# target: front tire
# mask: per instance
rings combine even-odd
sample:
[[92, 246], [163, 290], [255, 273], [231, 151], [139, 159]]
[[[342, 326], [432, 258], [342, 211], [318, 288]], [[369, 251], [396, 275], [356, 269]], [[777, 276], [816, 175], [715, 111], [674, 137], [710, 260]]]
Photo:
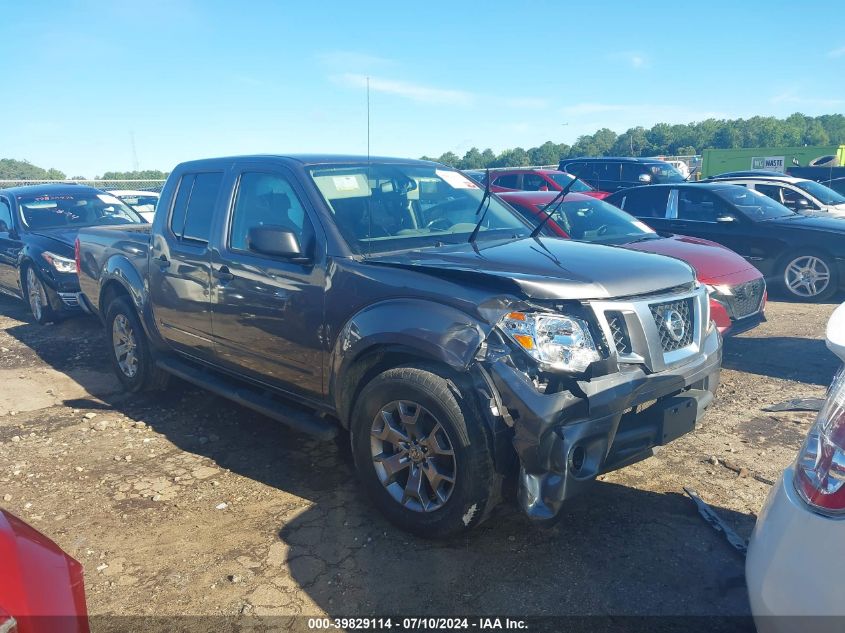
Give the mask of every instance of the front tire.
[[423, 366], [408, 366], [388, 370], [373, 378], [362, 391], [356, 403], [350, 424], [352, 451], [356, 469], [364, 487], [382, 513], [392, 522], [405, 530], [426, 538], [443, 538], [477, 526], [488, 516], [499, 497], [501, 478], [496, 474], [483, 422], [455, 382], [441, 375], [437, 369]]
[[109, 304], [106, 314], [105, 327], [112, 365], [117, 376], [127, 391], [134, 392], [163, 388], [166, 384], [168, 375], [156, 366], [149, 343], [135, 311], [129, 301], [123, 297], [118, 297]]
[[837, 292], [839, 280], [837, 268], [834, 260], [827, 255], [808, 251], [792, 253], [785, 257], [781, 268], [781, 285], [789, 298], [797, 301], [816, 302], [827, 300]]
[[27, 265], [24, 277], [25, 281], [24, 286], [25, 295], [31, 312], [36, 323], [43, 325], [57, 320], [57, 314], [50, 304], [47, 288], [33, 265]]

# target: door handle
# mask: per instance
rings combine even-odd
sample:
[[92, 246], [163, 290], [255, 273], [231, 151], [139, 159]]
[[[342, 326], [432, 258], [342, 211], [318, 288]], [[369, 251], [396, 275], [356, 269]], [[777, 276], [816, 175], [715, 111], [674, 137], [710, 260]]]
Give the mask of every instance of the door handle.
[[163, 270], [169, 267], [171, 263], [168, 259], [163, 253], [157, 260], [159, 267]]
[[230, 271], [227, 266], [223, 266], [214, 272], [215, 277], [222, 282], [227, 282], [233, 280], [235, 276]]

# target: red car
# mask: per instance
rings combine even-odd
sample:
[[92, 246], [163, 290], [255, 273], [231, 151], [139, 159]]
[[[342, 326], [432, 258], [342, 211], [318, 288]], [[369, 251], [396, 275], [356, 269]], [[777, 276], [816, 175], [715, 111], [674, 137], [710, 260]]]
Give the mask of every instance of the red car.
[[0, 633], [89, 633], [89, 627], [85, 597], [82, 566], [58, 547], [55, 543], [10, 513], [0, 510]]
[[[514, 191], [560, 191], [573, 180], [574, 176], [555, 169], [516, 168], [512, 169], [498, 169], [490, 171], [491, 182], [490, 189], [495, 193]], [[607, 197], [610, 193], [596, 190], [584, 181], [579, 180], [571, 187], [570, 191], [580, 193], [600, 199]], [[482, 184], [487, 172], [481, 172]]]
[[[687, 236], [659, 234], [632, 216], [602, 200], [576, 193], [566, 194], [562, 204], [544, 226], [543, 233], [547, 236], [606, 244], [673, 257], [687, 262], [696, 270], [698, 280], [707, 286], [710, 292], [711, 317], [723, 335], [734, 334], [751, 329], [765, 319], [764, 313], [767, 296], [763, 274], [736, 253], [714, 242]], [[556, 192], [504, 192], [497, 195], [534, 224], [545, 216], [545, 208], [556, 196]]]

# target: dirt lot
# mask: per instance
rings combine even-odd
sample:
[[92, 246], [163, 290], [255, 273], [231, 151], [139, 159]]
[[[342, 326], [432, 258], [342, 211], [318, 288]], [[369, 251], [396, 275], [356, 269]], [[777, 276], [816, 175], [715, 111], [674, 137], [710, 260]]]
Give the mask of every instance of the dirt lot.
[[31, 323], [22, 304], [0, 297], [0, 502], [45, 533], [84, 564], [91, 614], [323, 614], [338, 616], [370, 614], [454, 614], [747, 615], [742, 557], [700, 517], [681, 487], [691, 486], [746, 538], [770, 487], [750, 476], [742, 477], [710, 458], [724, 459], [772, 480], [793, 458], [814, 416], [810, 413], [765, 414], [760, 408], [795, 397], [823, 395], [837, 364], [822, 342], [825, 324], [835, 305], [769, 304], [769, 323], [726, 343], [724, 370], [718, 401], [699, 429], [662, 450], [656, 457], [607, 476], [565, 509], [558, 527], [541, 530], [529, 524], [511, 503], [503, 505], [477, 532], [448, 542], [425, 542], [398, 531], [382, 519], [357, 488], [343, 443], [321, 444], [222, 399], [175, 381], [166, 393], [125, 397], [109, 370], [98, 322], [85, 316], [42, 328]]

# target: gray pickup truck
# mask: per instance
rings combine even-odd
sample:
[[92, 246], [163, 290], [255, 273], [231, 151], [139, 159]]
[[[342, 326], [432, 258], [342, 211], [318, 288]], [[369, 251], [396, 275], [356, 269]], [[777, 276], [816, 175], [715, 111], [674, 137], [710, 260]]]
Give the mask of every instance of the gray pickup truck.
[[433, 162], [344, 156], [255, 156], [194, 161], [178, 165], [165, 184], [152, 226], [89, 228], [79, 231], [76, 253], [84, 305], [103, 319], [114, 368], [128, 391], [162, 387], [172, 374], [299, 429], [326, 438], [348, 431], [358, 476], [380, 510], [397, 525], [426, 537], [444, 536], [478, 525], [498, 502], [505, 477], [515, 475], [520, 505], [531, 519], [552, 520], [564, 502], [599, 475], [651, 455], [653, 449], [691, 431], [713, 398], [719, 379], [722, 340], [710, 320], [707, 294], [688, 265], [672, 258], [603, 246], [537, 237], [515, 211], [457, 171]]

